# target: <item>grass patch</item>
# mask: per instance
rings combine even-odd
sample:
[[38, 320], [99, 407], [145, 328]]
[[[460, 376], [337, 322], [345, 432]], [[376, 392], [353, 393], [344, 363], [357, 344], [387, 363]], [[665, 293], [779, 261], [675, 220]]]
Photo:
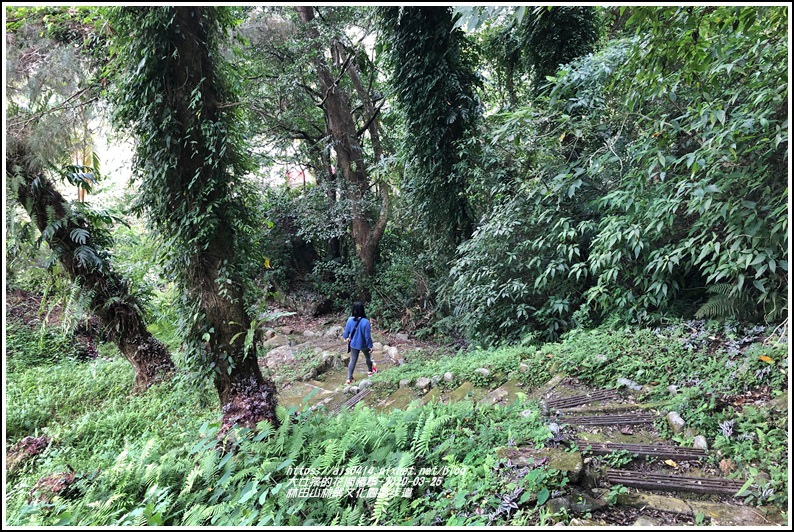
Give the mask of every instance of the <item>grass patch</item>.
[[[510, 445], [545, 446], [553, 437], [542, 419], [534, 402], [518, 401], [506, 407], [485, 407], [473, 402], [414, 404], [404, 411], [380, 412], [362, 406], [332, 417], [319, 412], [295, 413], [279, 407], [280, 428], [261, 423], [258, 432], [242, 430], [224, 447], [217, 442], [219, 412], [214, 388], [181, 377], [155, 386], [142, 395], [129, 395], [133, 371], [123, 359], [82, 362], [64, 360], [17, 368], [8, 374], [6, 414], [9, 444], [26, 435], [44, 433], [53, 439], [48, 448], [7, 478], [7, 523], [13, 525], [177, 525], [181, 526], [424, 525], [536, 525], [547, 517], [538, 499], [567, 488], [564, 475], [549, 468], [507, 468], [496, 452]], [[786, 389], [788, 367], [784, 346], [760, 343], [761, 336], [742, 343], [743, 331], [731, 337], [722, 330], [677, 325], [666, 329], [575, 331], [556, 344], [481, 350], [449, 356], [409, 356], [409, 364], [383, 371], [372, 378], [392, 386], [405, 378], [431, 377], [451, 370], [457, 379], [495, 387], [498, 380], [519, 376], [539, 381], [556, 372], [565, 372], [595, 386], [613, 387], [620, 376], [648, 385], [647, 398], [666, 401], [717, 450], [734, 461], [737, 475], [755, 474], [747, 503], [787, 505], [787, 406], [770, 406]], [[368, 483], [327, 498], [297, 496], [294, 468], [314, 470], [308, 477]], [[71, 469], [76, 472], [72, 490], [41, 502], [28, 496], [40, 478]], [[382, 468], [399, 468], [410, 473], [409, 484], [383, 491]], [[480, 383], [479, 366], [492, 370], [488, 380]], [[665, 389], [671, 384], [680, 387], [674, 396]], [[761, 404], [747, 403], [758, 395]], [[459, 474], [439, 474], [446, 468]]]

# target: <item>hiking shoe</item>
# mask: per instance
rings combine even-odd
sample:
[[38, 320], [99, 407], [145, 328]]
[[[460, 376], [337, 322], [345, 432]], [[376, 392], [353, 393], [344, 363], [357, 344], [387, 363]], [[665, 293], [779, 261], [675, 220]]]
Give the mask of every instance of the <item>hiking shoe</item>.
[[347, 380], [346, 380], [345, 384], [348, 385], [349, 385], [355, 382], [355, 379], [349, 379]]
[[372, 376], [374, 374], [378, 372], [378, 370], [375, 364], [373, 362], [373, 367], [372, 371], [368, 372], [368, 376]]

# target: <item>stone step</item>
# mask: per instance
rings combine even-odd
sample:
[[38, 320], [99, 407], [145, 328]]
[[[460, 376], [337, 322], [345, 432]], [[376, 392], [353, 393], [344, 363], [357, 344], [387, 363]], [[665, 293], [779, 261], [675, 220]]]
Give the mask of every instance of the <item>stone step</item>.
[[483, 399], [486, 393], [485, 389], [475, 387], [470, 381], [466, 381], [447, 394], [446, 393], [442, 399], [443, 402], [448, 403], [450, 402], [455, 403], [466, 400], [471, 400], [477, 402]]
[[519, 383], [516, 379], [512, 379], [505, 382], [498, 387], [489, 391], [479, 402], [482, 404], [489, 406], [499, 405], [504, 406], [513, 403], [519, 396], [521, 394], [527, 395]]
[[649, 406], [629, 402], [625, 403], [609, 403], [591, 404], [561, 409], [556, 409], [555, 414], [573, 415], [575, 414], [590, 415], [607, 414], [616, 413], [635, 412], [639, 409], [654, 408], [658, 405]]
[[590, 447], [590, 452], [596, 455], [607, 455], [616, 451], [626, 451], [644, 458], [651, 457], [665, 459], [671, 459], [679, 461], [688, 460], [701, 460], [707, 456], [706, 451], [696, 448], [669, 445], [664, 443], [650, 444], [633, 444], [602, 442], [601, 443], [591, 442], [581, 439], [574, 440], [579, 449], [583, 450]]
[[403, 410], [414, 401], [418, 399], [418, 398], [411, 388], [405, 387], [397, 390], [379, 404], [375, 406], [376, 409], [384, 411], [390, 411], [394, 409]]
[[654, 490], [671, 491], [681, 491], [705, 494], [718, 494], [735, 496], [745, 483], [738, 480], [702, 477], [691, 477], [636, 471], [607, 469], [605, 476], [606, 481], [612, 484], [619, 484], [630, 487]]
[[618, 398], [619, 396], [617, 392], [613, 390], [598, 390], [582, 395], [548, 400], [544, 401], [546, 408], [553, 410], [574, 407], [610, 399]]
[[695, 500], [685, 500], [671, 496], [649, 493], [637, 492], [618, 495], [618, 504], [626, 507], [642, 509], [646, 508], [693, 517], [702, 514], [709, 520], [708, 525], [713, 526], [725, 526], [758, 527], [774, 525], [779, 526], [786, 526], [786, 520], [777, 509], [771, 506], [761, 507], [740, 506], [736, 505]]
[[562, 416], [558, 419], [559, 422], [567, 424], [584, 426], [585, 425], [626, 425], [650, 423], [654, 422], [658, 417], [654, 415], [644, 414], [625, 414], [621, 415], [578, 416], [570, 416], [566, 415]]
[[529, 399], [538, 399], [542, 400], [555, 389], [559, 386], [566, 377], [567, 376], [563, 374], [559, 374], [552, 377], [548, 382], [534, 390], [529, 394]]

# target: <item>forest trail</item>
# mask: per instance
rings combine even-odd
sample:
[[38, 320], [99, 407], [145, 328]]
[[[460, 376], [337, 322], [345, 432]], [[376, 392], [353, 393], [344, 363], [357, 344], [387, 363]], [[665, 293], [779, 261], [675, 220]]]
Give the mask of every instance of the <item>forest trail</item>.
[[[515, 380], [495, 381], [489, 387], [479, 387], [466, 380], [455, 388], [436, 386], [442, 377], [434, 376], [401, 382], [396, 391], [366, 377], [364, 357], [359, 358], [352, 385], [346, 385], [348, 354], [340, 335], [343, 318], [319, 320], [293, 318], [271, 327], [260, 364], [265, 371], [271, 371], [280, 386], [279, 404], [299, 411], [320, 409], [331, 416], [360, 404], [383, 412], [407, 408], [413, 403], [473, 401], [492, 407], [507, 405], [522, 397], [537, 400], [554, 438], [543, 449], [518, 445], [496, 451], [509, 467], [544, 466], [565, 471], [572, 488], [567, 492], [552, 493], [546, 504], [551, 512], [574, 515], [571, 525], [592, 526], [630, 525], [649, 526], [708, 524], [715, 526], [772, 526], [785, 524], [786, 520], [771, 507], [752, 507], [735, 496], [746, 480], [743, 472], [735, 473], [730, 457], [723, 458], [718, 467], [710, 464], [706, 441], [695, 438], [700, 447], [683, 447], [663, 438], [653, 424], [664, 416], [652, 405], [638, 403], [631, 382], [617, 390], [595, 390], [571, 376], [558, 375], [536, 390], [529, 389]], [[375, 346], [372, 357], [380, 372], [410, 362], [412, 351], [428, 348], [427, 344], [409, 339], [408, 335], [383, 333], [374, 329]], [[674, 432], [689, 430], [676, 415], [664, 420]]]

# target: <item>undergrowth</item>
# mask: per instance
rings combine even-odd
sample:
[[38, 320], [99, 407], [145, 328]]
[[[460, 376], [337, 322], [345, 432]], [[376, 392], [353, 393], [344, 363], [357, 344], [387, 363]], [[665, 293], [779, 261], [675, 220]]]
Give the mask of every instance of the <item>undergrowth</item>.
[[[263, 422], [255, 430], [236, 430], [219, 443], [217, 400], [213, 389], [180, 376], [138, 395], [131, 395], [132, 370], [122, 357], [89, 361], [39, 358], [37, 363], [15, 366], [7, 375], [6, 401], [7, 447], [27, 436], [45, 435], [52, 440], [45, 450], [7, 476], [7, 525], [177, 525], [181, 526], [412, 525], [496, 525], [539, 524], [549, 515], [543, 503], [568, 482], [560, 472], [548, 468], [508, 466], [497, 454], [498, 449], [515, 446], [544, 447], [554, 438], [533, 404], [519, 401], [505, 407], [486, 407], [473, 402], [413, 404], [403, 411], [380, 412], [361, 406], [333, 417], [321, 410], [300, 413], [279, 407], [279, 428]], [[762, 333], [703, 323], [684, 323], [663, 329], [575, 331], [556, 344], [461, 352], [453, 356], [413, 356], [409, 364], [383, 371], [372, 378], [393, 385], [402, 380], [454, 373], [453, 383], [438, 382], [448, 388], [465, 380], [492, 387], [511, 377], [535, 386], [552, 374], [566, 373], [597, 387], [613, 388], [620, 376], [647, 386], [639, 398], [679, 412], [694, 431], [705, 436], [716, 453], [714, 460], [730, 457], [736, 469], [732, 476], [754, 475], [748, 503], [787, 505], [787, 440], [785, 406], [769, 407], [787, 391], [788, 366], [785, 345], [773, 342], [764, 345]], [[39, 479], [74, 474], [70, 488], [50, 497], [42, 494]], [[688, 446], [689, 436], [665, 434]], [[330, 491], [322, 498], [322, 490], [342, 486], [343, 493]], [[312, 491], [298, 491], [301, 477]], [[480, 367], [491, 371], [486, 377], [475, 371]], [[677, 385], [675, 395], [666, 389]]]

